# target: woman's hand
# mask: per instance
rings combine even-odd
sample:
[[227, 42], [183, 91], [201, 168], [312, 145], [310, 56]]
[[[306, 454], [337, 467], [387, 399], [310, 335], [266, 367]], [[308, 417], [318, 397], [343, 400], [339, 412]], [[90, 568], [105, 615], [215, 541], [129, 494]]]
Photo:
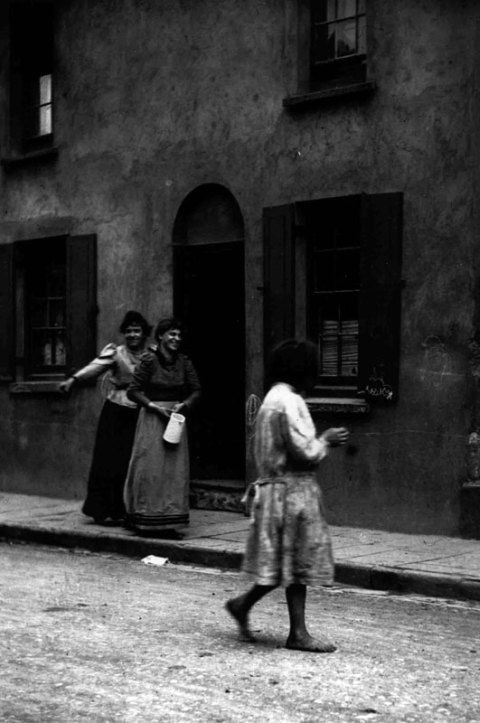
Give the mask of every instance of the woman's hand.
[[178, 403], [174, 405], [171, 409], [172, 412], [180, 414], [185, 415], [188, 409], [188, 407], [185, 403], [181, 402], [183, 403]]
[[349, 431], [344, 427], [337, 428], [330, 428], [325, 431], [322, 436], [331, 446], [337, 446], [345, 444], [349, 438]]
[[172, 410], [157, 406], [154, 402], [149, 402], [147, 408], [151, 411], [156, 413], [161, 417], [167, 420], [169, 419], [171, 414]]
[[70, 392], [75, 382], [75, 378], [73, 377], [69, 377], [69, 378], [59, 384], [59, 389], [62, 393], [67, 394]]

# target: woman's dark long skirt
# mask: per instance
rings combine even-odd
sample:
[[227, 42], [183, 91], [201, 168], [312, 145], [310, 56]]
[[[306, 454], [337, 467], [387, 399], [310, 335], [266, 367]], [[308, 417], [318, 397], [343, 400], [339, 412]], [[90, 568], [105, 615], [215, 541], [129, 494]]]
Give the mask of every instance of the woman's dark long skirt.
[[106, 400], [103, 406], [99, 420], [89, 478], [87, 496], [82, 509], [83, 514], [102, 521], [108, 517], [117, 520], [123, 518], [125, 514], [125, 508], [123, 498], [123, 491], [132, 449], [139, 409], [115, 404]]

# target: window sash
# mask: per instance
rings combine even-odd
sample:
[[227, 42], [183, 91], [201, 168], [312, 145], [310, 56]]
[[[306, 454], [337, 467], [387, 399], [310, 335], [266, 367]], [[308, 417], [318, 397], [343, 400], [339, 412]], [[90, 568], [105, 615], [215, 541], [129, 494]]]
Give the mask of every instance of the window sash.
[[[315, 340], [318, 350], [319, 374], [319, 383], [324, 384], [356, 384], [358, 377], [359, 351], [359, 322], [358, 307], [359, 291], [345, 293], [340, 292], [329, 295], [323, 294], [316, 294], [309, 299], [310, 310], [309, 337]], [[347, 304], [343, 303], [347, 299]]]
[[65, 373], [66, 367], [67, 311], [66, 280], [67, 276], [65, 238], [60, 238], [28, 243], [23, 247], [21, 257], [23, 288], [24, 369], [26, 378], [48, 377]]
[[18, 152], [24, 153], [47, 147], [53, 143], [54, 108], [53, 87], [54, 52], [54, 3], [21, 3], [11, 5], [10, 21], [11, 115], [11, 132], [12, 144]]
[[307, 241], [307, 335], [318, 347], [319, 373], [318, 386], [340, 385], [345, 386], [356, 386], [358, 379], [359, 357], [359, 306], [361, 251], [360, 225], [360, 197], [310, 202], [304, 213], [304, 231]]
[[[337, 203], [341, 212], [336, 215], [345, 222], [341, 233], [333, 236], [339, 243], [347, 245], [349, 225], [359, 243], [360, 254], [359, 290], [355, 300], [358, 304], [358, 377], [319, 378], [316, 385], [316, 393], [321, 395], [364, 394], [373, 400], [391, 403], [398, 399], [401, 307], [402, 221], [403, 193], [387, 193], [370, 195], [365, 194], [297, 202], [264, 209], [264, 301], [265, 361], [273, 345], [290, 336], [298, 335], [315, 341], [316, 305], [321, 296], [324, 304], [327, 297], [348, 298], [349, 291], [324, 293], [318, 296], [312, 293], [312, 265], [310, 257], [313, 241], [317, 240], [326, 248], [332, 237], [329, 221]], [[322, 234], [313, 234], [312, 229], [323, 229]], [[373, 397], [371, 391], [372, 377], [375, 385]], [[379, 388], [379, 382], [380, 376], [384, 387]], [[347, 321], [353, 317], [344, 314]]]
[[27, 81], [27, 87], [26, 98], [24, 102], [23, 119], [23, 135], [24, 141], [39, 139], [44, 139], [53, 135], [53, 102], [52, 73], [39, 75], [30, 81]]
[[[346, 59], [363, 59], [366, 55], [366, 20], [365, 3], [360, 0], [356, 0], [356, 12], [345, 16], [338, 16], [338, 0], [334, 0], [335, 12], [333, 17], [328, 17], [328, 11], [325, 15], [327, 20], [317, 20], [318, 12], [318, 4], [313, 2], [311, 31], [312, 35], [312, 63], [313, 67], [319, 67]], [[344, 28], [349, 24], [353, 24], [354, 32], [354, 47], [351, 52], [339, 52], [339, 44], [341, 40], [341, 34], [337, 33], [337, 29]], [[333, 39], [333, 50], [328, 46]]]

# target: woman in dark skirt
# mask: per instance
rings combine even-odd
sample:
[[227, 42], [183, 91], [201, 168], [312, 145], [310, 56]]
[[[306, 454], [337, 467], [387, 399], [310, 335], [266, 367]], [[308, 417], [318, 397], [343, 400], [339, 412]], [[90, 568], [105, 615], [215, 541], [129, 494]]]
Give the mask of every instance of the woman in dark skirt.
[[82, 369], [76, 372], [59, 386], [67, 394], [73, 386], [83, 381], [105, 375], [103, 381], [106, 398], [100, 416], [89, 477], [87, 496], [81, 511], [101, 525], [109, 519], [115, 522], [122, 520], [126, 514], [123, 499], [123, 490], [131, 453], [138, 415], [138, 406], [127, 397], [126, 391], [132, 379], [133, 371], [144, 349], [151, 327], [140, 313], [133, 311], [128, 311], [119, 327], [126, 343], [119, 345], [111, 343], [104, 347], [99, 356]]
[[182, 535], [177, 528], [189, 523], [189, 460], [187, 431], [184, 427], [178, 444], [165, 443], [163, 436], [172, 411], [187, 417], [190, 410], [200, 396], [200, 386], [196, 372], [190, 359], [179, 352], [182, 332], [179, 322], [171, 318], [159, 321], [155, 333], [155, 340], [159, 346], [153, 351], [147, 351], [143, 354], [128, 391], [128, 397], [141, 406], [125, 487], [125, 500], [128, 525], [140, 532], [151, 534], [163, 533], [167, 530], [172, 534]]

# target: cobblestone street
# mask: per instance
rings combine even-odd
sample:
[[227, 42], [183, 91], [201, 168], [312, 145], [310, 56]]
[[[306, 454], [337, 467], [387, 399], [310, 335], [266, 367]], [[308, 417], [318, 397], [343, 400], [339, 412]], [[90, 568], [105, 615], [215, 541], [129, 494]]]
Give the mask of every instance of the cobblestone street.
[[478, 683], [480, 671], [478, 632], [480, 605], [336, 587], [322, 593], [309, 594], [308, 617], [313, 633], [328, 632], [340, 648], [334, 655], [318, 656], [286, 651], [283, 647], [287, 629], [287, 612], [282, 593], [277, 591], [259, 604], [252, 621], [260, 639], [256, 646], [240, 644], [222, 606], [225, 599], [244, 587], [244, 580], [236, 573], [177, 566], [151, 567], [130, 559], [15, 545], [2, 545], [1, 615], [3, 672], [0, 687], [2, 722], [128, 721], [445, 721], [479, 721], [480, 702]]

